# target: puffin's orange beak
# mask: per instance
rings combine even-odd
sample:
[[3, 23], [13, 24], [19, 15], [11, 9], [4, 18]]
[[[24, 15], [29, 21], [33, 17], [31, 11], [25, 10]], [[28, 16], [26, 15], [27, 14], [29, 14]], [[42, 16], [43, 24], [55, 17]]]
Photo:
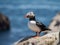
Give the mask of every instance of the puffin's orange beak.
[[27, 18], [26, 14], [24, 17]]

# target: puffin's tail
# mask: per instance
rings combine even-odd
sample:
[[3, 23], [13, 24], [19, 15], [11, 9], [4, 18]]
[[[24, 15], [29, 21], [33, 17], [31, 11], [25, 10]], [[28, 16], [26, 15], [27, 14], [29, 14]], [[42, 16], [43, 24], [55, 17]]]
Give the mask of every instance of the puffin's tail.
[[48, 33], [48, 32], [52, 30], [48, 28], [47, 27], [45, 31], [42, 32]]
[[46, 32], [46, 30], [50, 31], [52, 30], [46, 27], [45, 30]]
[[47, 28], [49, 29], [45, 29], [51, 31], [51, 29]]

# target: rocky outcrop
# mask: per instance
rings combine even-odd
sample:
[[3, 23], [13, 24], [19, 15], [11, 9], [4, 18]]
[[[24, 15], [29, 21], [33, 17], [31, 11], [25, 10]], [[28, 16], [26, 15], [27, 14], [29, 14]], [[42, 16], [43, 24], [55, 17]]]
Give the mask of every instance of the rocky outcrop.
[[59, 38], [58, 34], [60, 33], [58, 32], [52, 32], [54, 33], [49, 33], [41, 37], [39, 37], [33, 38], [33, 37], [22, 41], [20, 40], [14, 43], [13, 45], [57, 45]]
[[59, 31], [60, 29], [60, 13], [57, 13], [56, 15], [52, 20], [49, 26], [49, 27], [51, 30], [52, 31]]
[[57, 32], [58, 30], [59, 34], [58, 37], [59, 35], [59, 40], [57, 45], [60, 45], [60, 13], [57, 13], [56, 15], [52, 20], [49, 26], [49, 28], [50, 28], [52, 32]]
[[1, 12], [0, 14], [0, 31], [9, 30], [10, 28], [10, 22], [7, 16], [4, 16]]

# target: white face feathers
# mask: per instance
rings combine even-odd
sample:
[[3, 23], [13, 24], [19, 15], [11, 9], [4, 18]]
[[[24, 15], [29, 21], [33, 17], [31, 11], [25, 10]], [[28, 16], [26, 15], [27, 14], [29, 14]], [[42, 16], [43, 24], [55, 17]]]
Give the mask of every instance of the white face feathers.
[[33, 12], [29, 12], [25, 15], [29, 16], [27, 15], [31, 16], [35, 16]]

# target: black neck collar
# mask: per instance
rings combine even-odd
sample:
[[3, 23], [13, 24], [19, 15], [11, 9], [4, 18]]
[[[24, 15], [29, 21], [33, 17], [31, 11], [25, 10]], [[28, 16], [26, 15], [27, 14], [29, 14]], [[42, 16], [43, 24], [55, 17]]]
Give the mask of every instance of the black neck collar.
[[33, 18], [29, 18], [30, 21], [33, 20], [35, 21], [36, 20], [35, 17], [35, 15]]

